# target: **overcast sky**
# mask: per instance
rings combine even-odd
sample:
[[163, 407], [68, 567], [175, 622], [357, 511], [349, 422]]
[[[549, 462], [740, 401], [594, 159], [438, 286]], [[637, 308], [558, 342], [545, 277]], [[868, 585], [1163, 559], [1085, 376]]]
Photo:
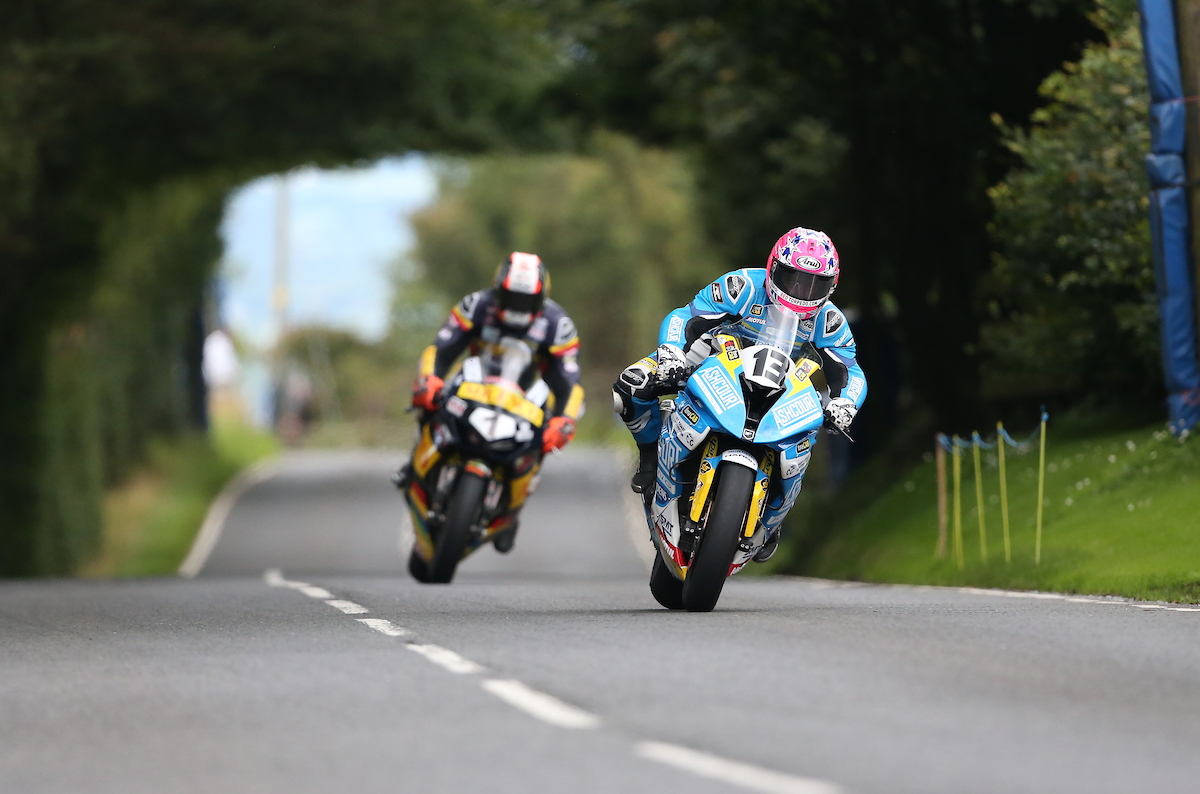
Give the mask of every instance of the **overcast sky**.
[[[371, 167], [330, 171], [308, 168], [292, 172], [289, 178], [291, 217], [290, 323], [320, 323], [354, 330], [369, 339], [378, 339], [385, 331], [391, 292], [387, 274], [389, 264], [413, 243], [413, 235], [406, 218], [435, 198], [437, 182], [426, 160], [417, 154], [382, 160]], [[226, 262], [222, 308], [225, 321], [250, 340], [264, 346], [273, 340], [271, 299], [277, 178], [265, 177], [243, 186], [230, 199], [222, 226]]]

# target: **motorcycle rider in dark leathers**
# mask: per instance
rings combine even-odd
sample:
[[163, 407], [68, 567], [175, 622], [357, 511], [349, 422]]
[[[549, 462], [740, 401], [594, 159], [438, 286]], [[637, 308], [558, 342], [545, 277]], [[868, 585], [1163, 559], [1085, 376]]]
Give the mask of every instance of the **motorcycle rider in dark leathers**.
[[[523, 339], [533, 352], [532, 362], [519, 385], [527, 389], [540, 376], [551, 390], [543, 436], [542, 455], [561, 449], [572, 440], [585, 408], [578, 361], [579, 339], [575, 324], [560, 305], [549, 298], [550, 280], [546, 267], [537, 255], [515, 251], [497, 269], [492, 288], [469, 293], [455, 306], [433, 343], [422, 353], [411, 403], [428, 420], [444, 400], [445, 379], [462, 354], [500, 356], [502, 338]], [[494, 540], [496, 550], [506, 553], [512, 549], [518, 526], [516, 520]], [[406, 490], [412, 473], [410, 460], [396, 475], [397, 488]]]

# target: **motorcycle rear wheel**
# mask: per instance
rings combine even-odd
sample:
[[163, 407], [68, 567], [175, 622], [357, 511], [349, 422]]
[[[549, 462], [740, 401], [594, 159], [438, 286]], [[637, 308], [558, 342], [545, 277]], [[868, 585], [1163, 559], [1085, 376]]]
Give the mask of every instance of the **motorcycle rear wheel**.
[[649, 586], [653, 596], [660, 605], [671, 610], [680, 610], [684, 608], [682, 597], [683, 582], [677, 579], [671, 572], [668, 565], [664, 561], [660, 552], [656, 551], [655, 559], [653, 564]]
[[754, 487], [756, 472], [737, 464], [727, 464], [721, 467], [716, 490], [705, 527], [699, 541], [699, 545], [682, 586], [682, 600], [684, 608], [693, 612], [707, 612], [713, 610], [720, 596], [731, 565], [735, 556]]
[[457, 565], [461, 560], [470, 540], [470, 530], [481, 508], [487, 482], [482, 476], [462, 471], [450, 498], [445, 520], [437, 536], [434, 556], [429, 566], [429, 583], [449, 583], [453, 579]]

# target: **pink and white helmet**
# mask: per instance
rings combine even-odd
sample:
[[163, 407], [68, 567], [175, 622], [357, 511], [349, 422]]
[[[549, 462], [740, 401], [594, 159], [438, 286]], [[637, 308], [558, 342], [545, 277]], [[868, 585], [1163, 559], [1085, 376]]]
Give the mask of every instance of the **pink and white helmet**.
[[839, 262], [838, 255], [829, 237], [822, 232], [798, 227], [790, 230], [777, 241], [768, 259], [766, 285], [769, 299], [773, 304], [797, 314], [804, 320], [815, 317], [836, 287], [839, 275]]

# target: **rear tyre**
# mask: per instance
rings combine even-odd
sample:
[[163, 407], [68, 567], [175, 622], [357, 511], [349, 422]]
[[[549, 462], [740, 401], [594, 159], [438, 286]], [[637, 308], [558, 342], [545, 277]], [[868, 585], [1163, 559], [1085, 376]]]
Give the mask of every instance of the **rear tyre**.
[[737, 551], [741, 533], [752, 495], [756, 472], [738, 464], [727, 464], [721, 467], [712, 506], [696, 552], [682, 587], [682, 601], [685, 609], [694, 612], [711, 612], [718, 601], [730, 568]]
[[417, 582], [427, 583], [429, 580], [429, 569], [428, 565], [417, 553], [415, 549], [410, 552], [408, 564], [408, 571]]
[[671, 610], [680, 610], [684, 608], [682, 597], [683, 583], [672, 574], [669, 567], [662, 558], [661, 552], [656, 552], [650, 579], [650, 589], [656, 601], [662, 606]]
[[437, 536], [434, 556], [429, 566], [429, 583], [448, 583], [452, 581], [457, 565], [461, 560], [470, 540], [470, 530], [481, 508], [487, 481], [478, 475], [462, 471], [450, 498], [445, 520]]

